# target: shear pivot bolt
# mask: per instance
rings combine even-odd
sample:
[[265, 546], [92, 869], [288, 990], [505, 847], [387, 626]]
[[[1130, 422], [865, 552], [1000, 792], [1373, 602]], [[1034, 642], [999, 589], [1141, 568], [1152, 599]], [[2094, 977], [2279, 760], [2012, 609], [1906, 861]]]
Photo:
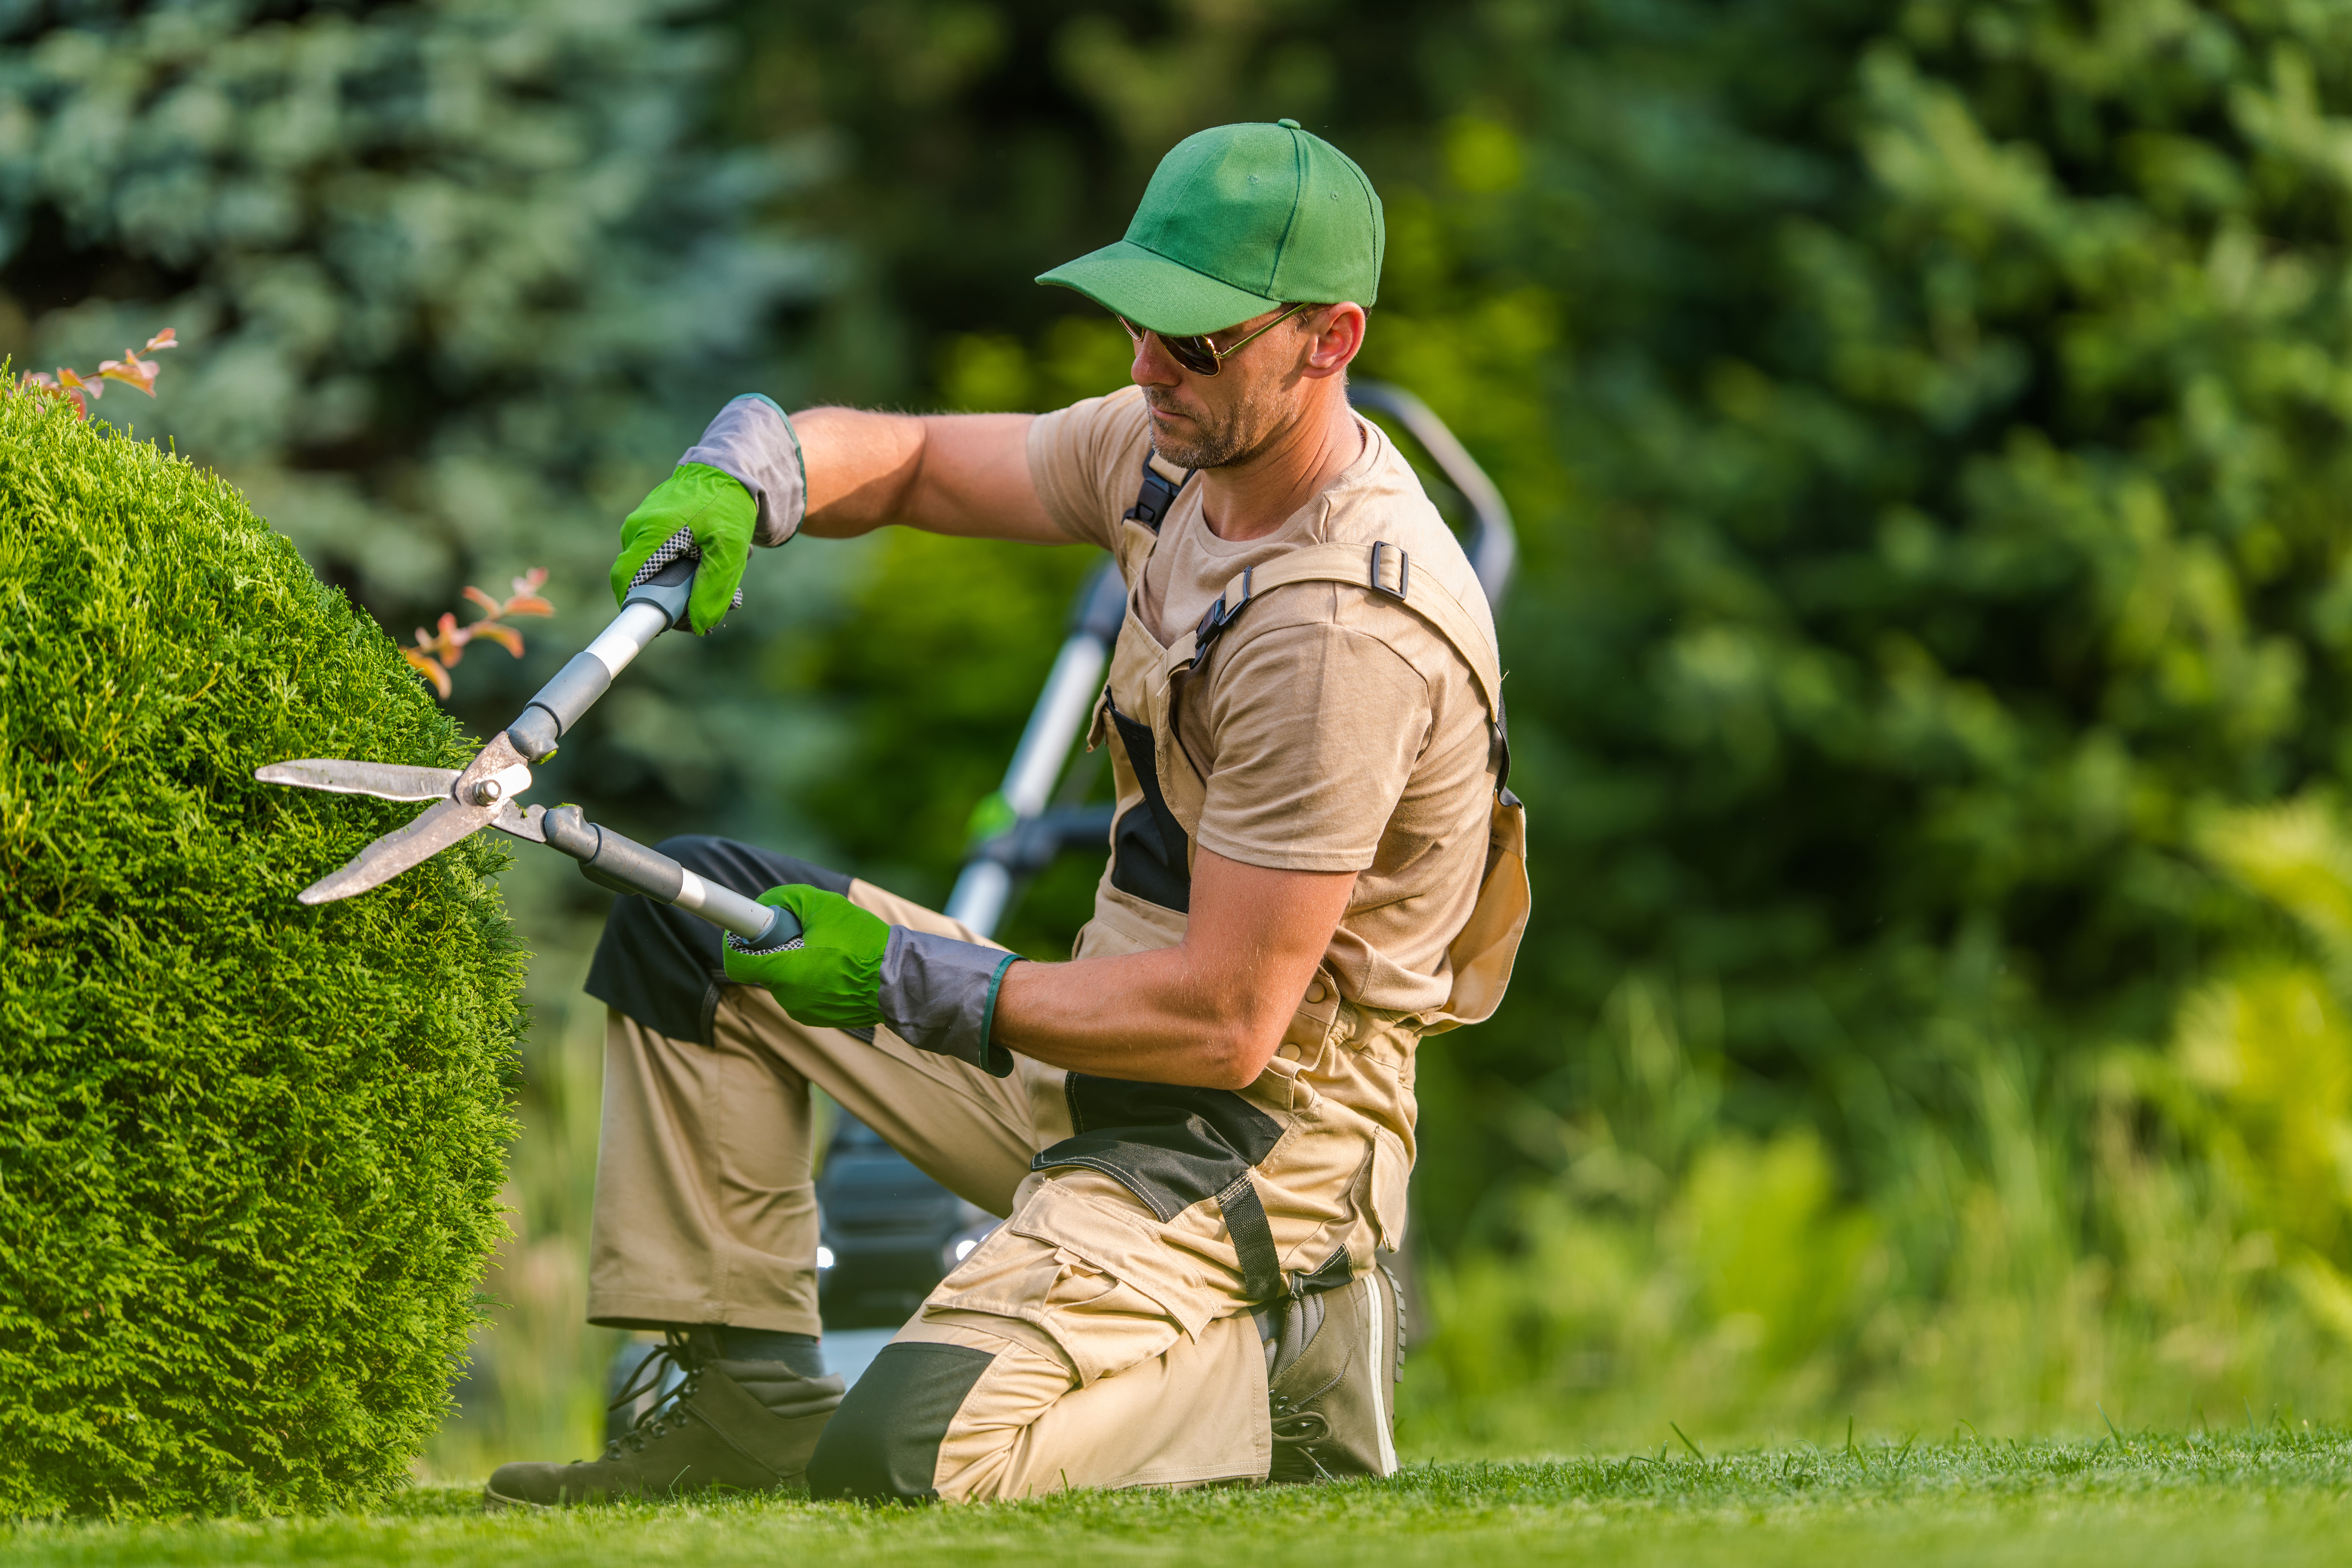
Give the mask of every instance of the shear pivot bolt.
[[473, 802], [478, 806], [487, 806], [496, 805], [503, 795], [503, 788], [496, 779], [487, 779], [477, 783], [472, 789]]

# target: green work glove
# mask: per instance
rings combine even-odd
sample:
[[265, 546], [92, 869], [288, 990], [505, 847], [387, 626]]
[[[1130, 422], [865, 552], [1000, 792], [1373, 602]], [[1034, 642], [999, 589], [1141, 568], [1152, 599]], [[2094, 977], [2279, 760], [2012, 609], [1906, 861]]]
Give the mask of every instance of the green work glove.
[[719, 468], [703, 463], [685, 463], [652, 491], [622, 524], [622, 549], [611, 570], [611, 584], [617, 603], [625, 601], [633, 579], [656, 550], [682, 529], [688, 530], [701, 552], [689, 595], [688, 618], [691, 630], [702, 635], [716, 627], [732, 605], [748, 560], [757, 521], [757, 502], [742, 484]]
[[765, 986], [793, 1018], [807, 1025], [843, 1028], [868, 1028], [881, 1021], [880, 974], [893, 927], [839, 895], [808, 884], [772, 888], [758, 899], [761, 905], [788, 908], [800, 921], [804, 931], [797, 946], [763, 953], [742, 952], [734, 938], [725, 943], [725, 973], [730, 982]]
[[730, 982], [765, 986], [792, 1017], [803, 1024], [856, 1030], [882, 1025], [908, 1047], [965, 1062], [999, 1079], [1012, 1074], [1013, 1054], [992, 1039], [997, 1000], [1004, 974], [1020, 958], [1003, 949], [885, 922], [839, 895], [805, 884], [770, 889], [758, 902], [789, 909], [801, 920], [804, 932], [793, 945], [771, 952], [745, 951], [740, 937], [725, 939], [725, 973]]

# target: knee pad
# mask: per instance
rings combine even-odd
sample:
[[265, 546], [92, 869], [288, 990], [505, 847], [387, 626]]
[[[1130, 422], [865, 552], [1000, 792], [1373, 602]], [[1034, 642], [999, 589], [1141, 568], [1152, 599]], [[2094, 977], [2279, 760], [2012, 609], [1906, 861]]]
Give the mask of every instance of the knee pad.
[[811, 1498], [905, 1502], [936, 1500], [935, 1481], [940, 1446], [953, 1418], [994, 1357], [991, 1352], [968, 1346], [929, 1342], [900, 1342], [887, 1346], [852, 1388], [826, 1426], [807, 1469]]
[[[594, 955], [584, 989], [591, 994], [643, 1026], [673, 1038], [711, 1044], [715, 1013], [726, 984], [719, 928], [681, 910], [637, 895], [616, 896]], [[751, 898], [779, 885], [808, 884], [845, 895], [851, 878], [793, 857], [717, 837], [690, 835], [666, 839], [654, 847], [708, 881]]]

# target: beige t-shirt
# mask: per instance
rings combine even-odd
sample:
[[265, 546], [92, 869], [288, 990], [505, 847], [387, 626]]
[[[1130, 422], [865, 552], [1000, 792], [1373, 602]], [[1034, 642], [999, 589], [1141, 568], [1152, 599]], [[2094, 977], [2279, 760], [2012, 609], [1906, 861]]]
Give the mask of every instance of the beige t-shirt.
[[[1179, 709], [1179, 737], [1206, 791], [1195, 842], [1231, 859], [1272, 868], [1361, 873], [1327, 960], [1345, 996], [1373, 1006], [1416, 1013], [1443, 1006], [1452, 984], [1446, 947], [1469, 918], [1485, 865], [1494, 781], [1488, 713], [1470, 669], [1447, 640], [1411, 609], [1363, 588], [1308, 582], [1274, 590], [1313, 598], [1280, 616], [1245, 609], [1211, 650], [1204, 681], [1190, 682]], [[1378, 427], [1359, 419], [1365, 445], [1356, 462], [1269, 535], [1238, 543], [1220, 540], [1205, 523], [1198, 479], [1184, 485], [1145, 566], [1139, 612], [1163, 645], [1182, 637], [1238, 574], [1306, 543], [1388, 542], [1408, 552], [1412, 574], [1431, 574], [1491, 633], [1490, 611], [1467, 560], [1406, 462]], [[1030, 472], [1050, 516], [1075, 539], [1111, 549], [1138, 489], [1150, 432], [1140, 389], [1131, 387], [1039, 417], [1027, 438]]]

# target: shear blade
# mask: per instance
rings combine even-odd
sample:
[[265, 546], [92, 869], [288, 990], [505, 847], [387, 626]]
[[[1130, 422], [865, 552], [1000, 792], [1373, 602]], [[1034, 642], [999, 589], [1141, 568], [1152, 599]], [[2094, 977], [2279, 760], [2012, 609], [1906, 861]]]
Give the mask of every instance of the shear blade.
[[541, 844], [546, 842], [542, 822], [545, 807], [534, 805], [527, 809], [511, 801], [501, 802], [492, 826], [513, 837]]
[[312, 905], [345, 899], [374, 888], [488, 825], [501, 815], [499, 805], [475, 806], [445, 798], [397, 832], [373, 840], [349, 863], [302, 890], [297, 897], [300, 904]]
[[447, 798], [458, 775], [458, 770], [360, 761], [331, 759], [299, 759], [268, 764], [255, 771], [257, 781], [334, 793], [363, 795], [394, 801], [436, 801]]

